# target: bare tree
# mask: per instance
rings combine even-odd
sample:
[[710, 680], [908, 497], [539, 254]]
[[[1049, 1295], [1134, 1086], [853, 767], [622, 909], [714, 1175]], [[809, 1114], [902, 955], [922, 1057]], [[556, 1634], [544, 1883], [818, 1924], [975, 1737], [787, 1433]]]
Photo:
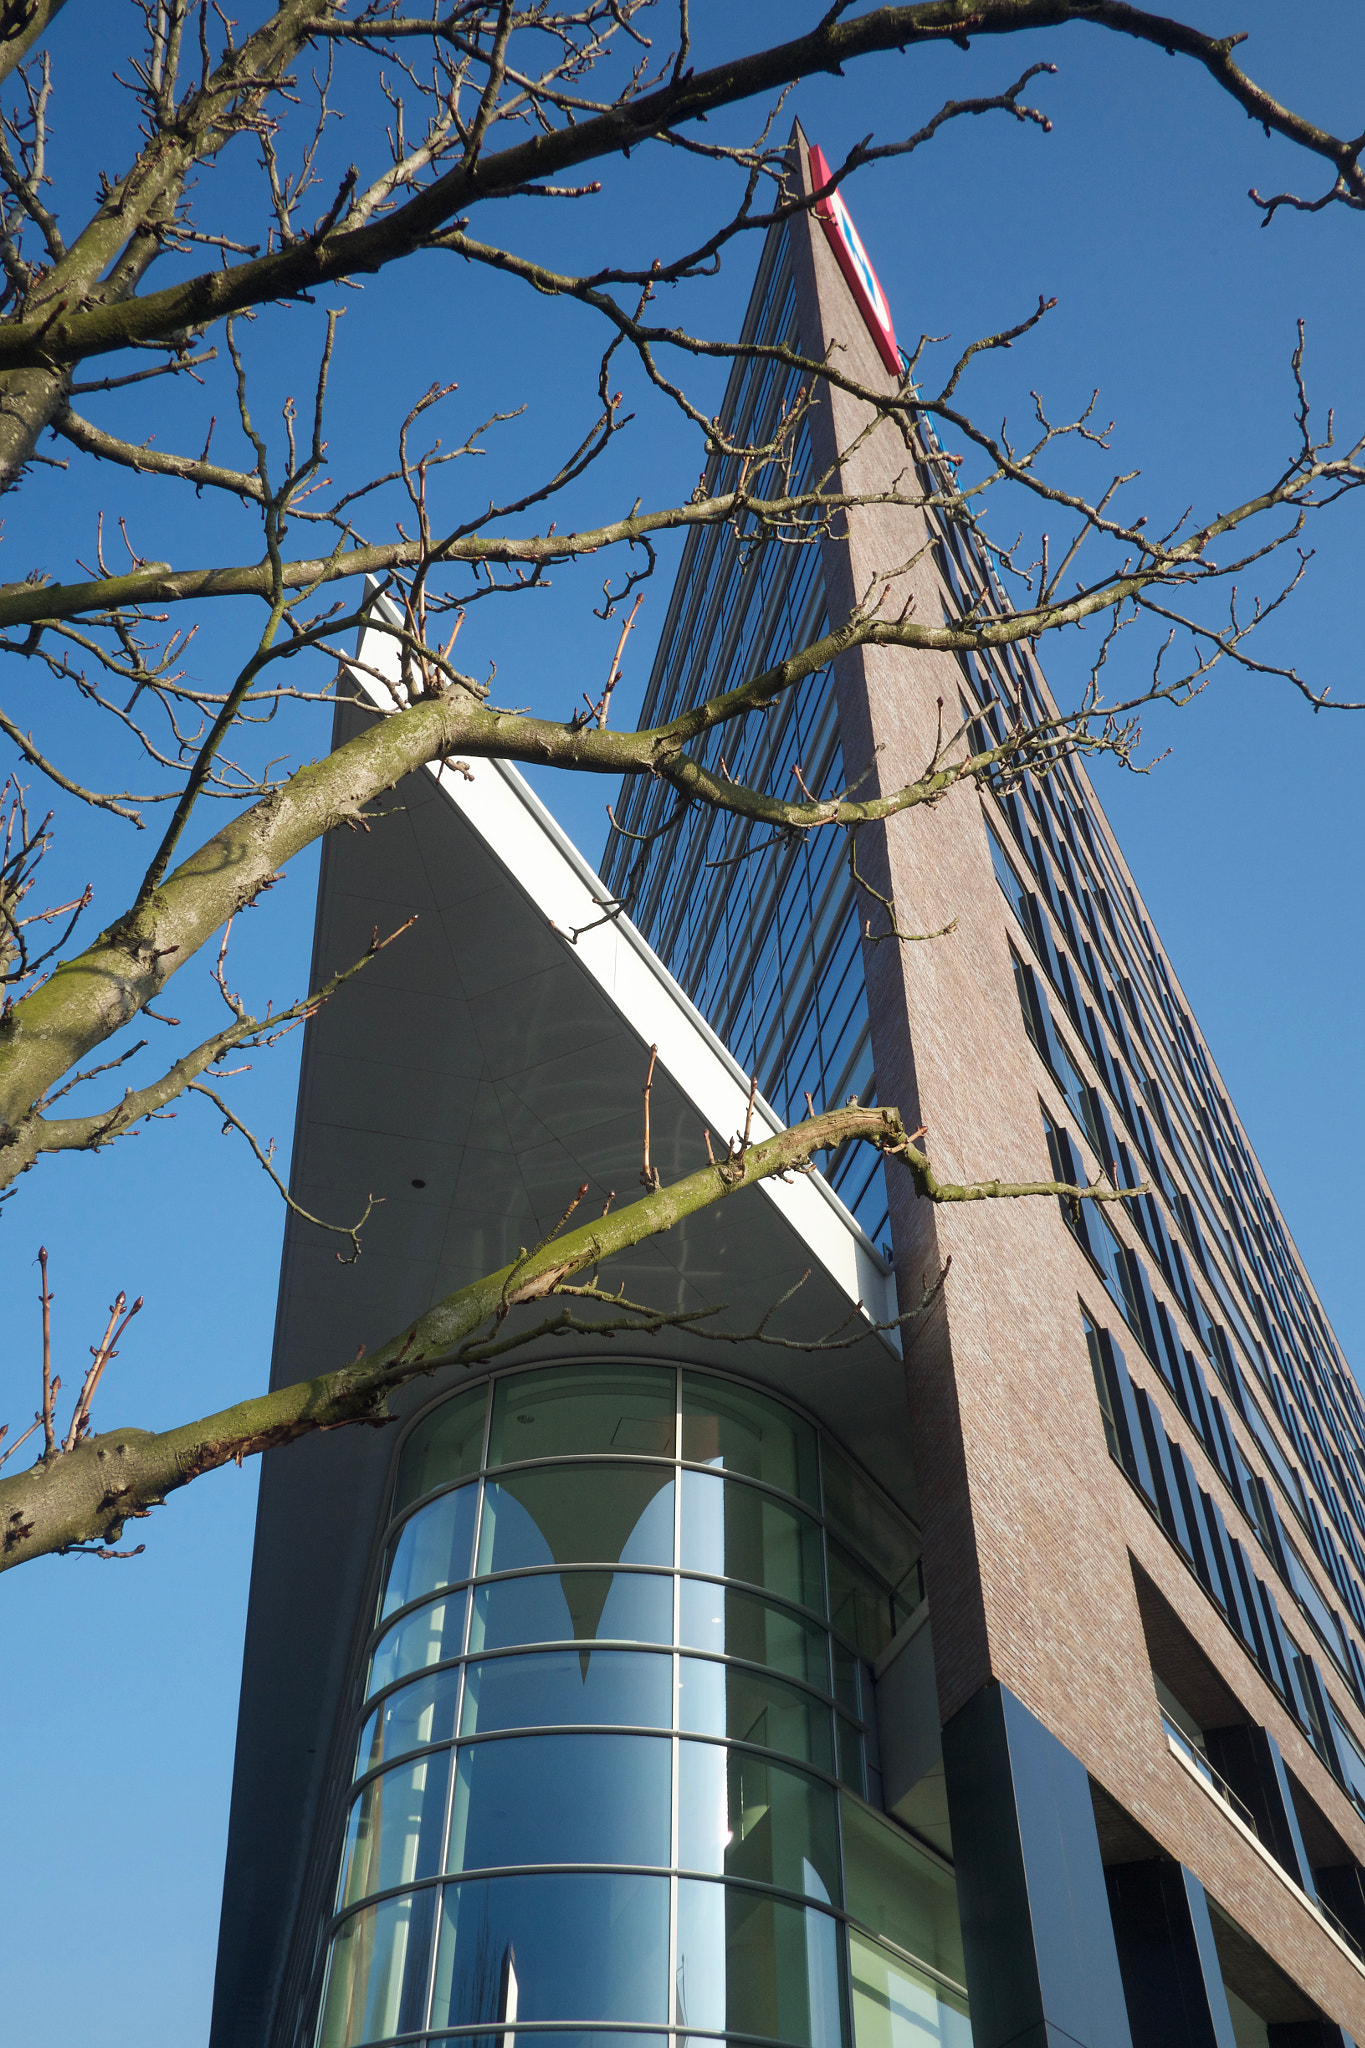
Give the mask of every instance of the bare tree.
[[[57, 1152], [104, 1148], [187, 1094], [203, 1093], [274, 1167], [216, 1085], [230, 1056], [268, 1045], [314, 1013], [364, 961], [274, 1013], [258, 1015], [228, 986], [225, 935], [298, 853], [428, 763], [479, 756], [666, 783], [677, 796], [791, 834], [843, 830], [854, 875], [897, 943], [919, 937], [857, 867], [856, 834], [967, 784], [1043, 775], [1067, 756], [1108, 755], [1131, 765], [1145, 707], [1189, 701], [1221, 663], [1274, 674], [1318, 707], [1349, 709], [1292, 668], [1262, 669], [1247, 636], [1299, 583], [1306, 523], [1365, 482], [1364, 445], [1315, 428], [1297, 348], [1293, 452], [1238, 504], [1155, 531], [1118, 474], [1093, 496], [1075, 487], [1069, 449], [1108, 447], [1093, 410], [1056, 422], [1037, 398], [1027, 433], [981, 424], [964, 396], [981, 359], [1030, 335], [1048, 306], [940, 361], [927, 339], [878, 385], [782, 344], [718, 338], [660, 318], [662, 295], [710, 276], [733, 244], [820, 203], [863, 164], [912, 155], [951, 123], [991, 117], [1046, 129], [1038, 62], [1007, 86], [949, 102], [903, 139], [862, 143], [815, 189], [777, 128], [785, 90], [801, 77], [894, 51], [912, 79], [916, 49], [1086, 21], [1190, 59], [1255, 120], [1327, 165], [1321, 196], [1250, 195], [1262, 210], [1365, 207], [1364, 138], [1338, 139], [1275, 101], [1233, 61], [1237, 43], [1122, 4], [1007, 0], [815, 11], [808, 33], [700, 72], [692, 63], [689, 0], [465, 1], [406, 15], [397, 0], [285, 0], [243, 33], [207, 0], [138, 0], [120, 94], [131, 95], [142, 141], [84, 220], [59, 217], [49, 150], [61, 82], [42, 42], [61, 0], [0, 6], [0, 483], [13, 493], [37, 464], [103, 462], [195, 501], [221, 495], [260, 521], [260, 556], [187, 568], [143, 558], [125, 520], [102, 522], [80, 581], [37, 572], [0, 587], [0, 650], [74, 693], [93, 743], [65, 750], [0, 709], [15, 768], [0, 867], [0, 1186]], [[117, 1306], [64, 1434], [45, 1351], [37, 1464], [0, 1482], [0, 1567], [88, 1543], [106, 1552], [124, 1526], [201, 1472], [319, 1428], [383, 1418], [385, 1394], [421, 1370], [502, 1355], [511, 1307], [566, 1296], [534, 1332], [663, 1323], [597, 1280], [602, 1261], [708, 1203], [846, 1142], [869, 1142], [902, 1163], [929, 1201], [1051, 1195], [1117, 1200], [1113, 1187], [942, 1183], [894, 1108], [813, 1110], [809, 1121], [758, 1145], [745, 1134], [703, 1172], [575, 1229], [572, 1204], [546, 1243], [444, 1302], [370, 1357], [171, 1432], [91, 1434], [90, 1402], [128, 1313]], [[809, 547], [862, 507], [908, 507], [933, 537], [959, 528], [992, 567], [941, 622], [920, 617], [902, 595], [914, 563], [889, 563], [826, 632], [662, 727], [627, 732], [609, 724], [631, 609], [599, 697], [558, 721], [507, 707], [457, 660], [460, 624], [472, 606], [523, 598], [556, 571], [587, 573], [600, 618], [637, 601], [662, 535], [711, 525], [745, 548]], [[603, 353], [581, 422], [535, 477], [468, 509], [467, 468], [497, 445], [501, 414], [449, 446], [430, 436], [455, 387], [434, 385], [396, 421], [389, 468], [351, 475], [328, 420], [328, 383], [339, 342], [339, 291], [424, 254], [500, 273], [540, 307], [575, 307], [600, 322]], [[1104, 624], [1100, 650], [1078, 701], [1036, 716], [1017, 698], [950, 711], [919, 774], [884, 790], [865, 764], [850, 788], [826, 794], [745, 787], [704, 764], [705, 737], [775, 703], [853, 646], [897, 646], [989, 659], [1093, 618]], [[687, 248], [635, 265], [556, 269], [497, 234], [499, 200], [530, 196], [570, 211], [597, 188], [591, 170], [646, 145], [703, 156], [734, 181], [734, 204]], [[701, 477], [691, 493], [575, 527], [579, 491], [624, 431], [626, 376], [696, 433]], [[64, 1099], [148, 1050], [119, 1039], [215, 938], [223, 1024], [108, 1102], [79, 1113]], [[65, 901], [33, 896], [54, 831], [81, 807], [111, 832], [151, 829], [156, 848], [128, 902]], [[327, 707], [355, 686], [354, 634], [364, 626], [396, 642], [399, 680], [360, 736], [299, 766], [269, 760], [272, 720], [284, 705]], [[257, 328], [319, 298], [310, 399], [267, 425], [252, 394]], [[770, 358], [793, 394], [766, 440], [735, 438], [691, 388], [697, 365]], [[117, 431], [130, 390], [156, 378], [203, 384], [207, 417], [200, 453], [167, 451]], [[1056, 535], [1033, 561], [991, 539], [982, 521], [993, 492], [1024, 493]], [[96, 787], [82, 763], [101, 756], [100, 725], [142, 760], [148, 789]], [[1127, 693], [1107, 694], [1107, 658], [1119, 632], [1152, 635], [1151, 671]], [[905, 467], [876, 493], [856, 489], [859, 452], [873, 436], [899, 436]], [[757, 99], [762, 111], [750, 141], [718, 141], [706, 118]], [[812, 462], [809, 422], [822, 406], [849, 424], [832, 460]], [[211, 635], [227, 686], [207, 688], [186, 656], [192, 632]], [[1280, 553], [1289, 565], [1267, 596], [1238, 603], [1237, 580]], [[235, 597], [260, 607], [250, 642], [223, 658]], [[345, 110], [368, 158], [336, 172], [335, 117]], [[213, 450], [219, 412], [232, 414], [244, 453], [235, 464]], [[33, 784], [51, 789], [57, 818], [30, 823]], [[221, 157], [237, 178], [195, 183]], [[227, 820], [195, 841], [215, 803]]]

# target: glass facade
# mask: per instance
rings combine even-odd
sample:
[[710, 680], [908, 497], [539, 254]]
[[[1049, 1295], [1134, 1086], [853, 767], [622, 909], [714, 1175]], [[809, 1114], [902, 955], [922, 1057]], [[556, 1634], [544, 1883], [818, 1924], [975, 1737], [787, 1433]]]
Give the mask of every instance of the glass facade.
[[686, 1368], [583, 1365], [510, 1373], [437, 1404], [404, 1442], [355, 1712], [354, 1779], [342, 1828], [315, 2048], [460, 2034], [510, 2048], [514, 2032], [612, 2042], [734, 2035], [806, 2048], [967, 2048], [970, 2039], [951, 1869], [880, 1812], [870, 1667], [923, 1597], [915, 1528], [798, 1412], [739, 1382]]
[[[603, 872], [609, 886], [731, 1052], [787, 1123], [802, 1119], [808, 1090], [818, 1109], [876, 1100], [857, 912], [842, 832], [787, 835], [695, 807], [644, 849], [623, 834], [610, 840]], [[642, 725], [657, 724], [749, 678], [827, 629], [819, 542], [740, 521], [737, 528], [696, 530], [688, 537], [642, 714]], [[697, 744], [698, 760], [749, 785], [797, 795], [793, 763], [814, 796], [837, 792], [868, 765], [843, 763], [832, 679], [822, 670], [765, 712], [713, 732]], [[772, 363], [740, 363], [730, 381], [721, 414], [728, 433], [749, 445], [768, 446], [801, 381]], [[745, 339], [797, 341], [795, 290], [786, 235], [774, 233], [767, 242], [745, 327]], [[875, 1244], [886, 1240], [887, 1217], [882, 1165], [865, 1147], [856, 1147], [828, 1163], [827, 1176]], [[653, 834], [671, 817], [677, 801], [667, 786], [632, 777], [614, 810], [630, 833]], [[726, 491], [737, 476], [736, 458], [714, 458], [706, 474], [707, 490]], [[782, 490], [784, 472], [771, 463], [752, 488]], [[810, 470], [804, 438], [795, 451], [796, 478]]]

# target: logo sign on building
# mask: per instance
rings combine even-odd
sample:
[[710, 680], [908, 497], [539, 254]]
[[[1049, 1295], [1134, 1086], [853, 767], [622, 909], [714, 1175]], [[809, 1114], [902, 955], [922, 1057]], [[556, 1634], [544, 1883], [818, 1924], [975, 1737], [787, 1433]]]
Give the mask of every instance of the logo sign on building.
[[[839, 190], [819, 202], [815, 210], [838, 263], [887, 369], [899, 378], [902, 368], [891, 316], [883, 291]], [[813, 187], [817, 189], [828, 182], [832, 174], [820, 148], [812, 145], [809, 149], [809, 169]]]

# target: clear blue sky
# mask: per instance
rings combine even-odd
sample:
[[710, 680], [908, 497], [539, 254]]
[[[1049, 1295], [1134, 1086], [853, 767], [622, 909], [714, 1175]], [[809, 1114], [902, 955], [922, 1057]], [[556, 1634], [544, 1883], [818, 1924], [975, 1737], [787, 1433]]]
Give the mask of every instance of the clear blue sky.
[[[1060, 301], [1041, 333], [988, 365], [975, 390], [983, 416], [1025, 416], [1034, 386], [1061, 412], [1101, 385], [1100, 413], [1115, 420], [1116, 466], [1142, 468], [1152, 509], [1223, 505], [1275, 471], [1293, 448], [1289, 362], [1296, 317], [1307, 321], [1311, 388], [1348, 437], [1365, 429], [1362, 311], [1365, 219], [1339, 210], [1260, 223], [1246, 188], [1321, 190], [1323, 172], [1257, 131], [1188, 64], [1080, 27], [962, 53], [947, 47], [802, 84], [788, 105], [832, 158], [869, 131], [887, 140], [918, 126], [943, 98], [997, 90], [1034, 58], [1061, 66], [1033, 89], [1056, 123], [1050, 136], [994, 118], [951, 128], [914, 159], [862, 173], [848, 195], [905, 340], [925, 329], [959, 340], [1012, 323], [1043, 293]], [[136, 2032], [139, 2048], [193, 2048], [208, 2024], [255, 1485], [252, 1467], [202, 1480], [142, 1529], [149, 1549], [135, 1564], [54, 1559], [7, 1577], [5, 2036], [37, 2048], [86, 2048], [96, 2031]], [[1152, 751], [1172, 750], [1148, 778], [1101, 775], [1101, 794], [1347, 1355], [1365, 1357], [1361, 1270], [1361, 807], [1365, 723], [1311, 714], [1280, 687], [1228, 677], [1180, 716], [1152, 722]], [[147, 1295], [96, 1418], [159, 1427], [265, 1383], [283, 1217], [262, 1175], [197, 1105], [101, 1157], [44, 1162], [3, 1210], [0, 1244], [11, 1309], [4, 1414], [31, 1410], [37, 1354], [36, 1245], [50, 1246], [69, 1379], [117, 1287]], [[461, 380], [450, 431], [527, 399], [530, 409], [463, 486], [468, 504], [575, 439], [590, 410], [599, 340], [588, 319], [446, 261], [430, 260], [345, 297], [332, 430], [339, 474], [386, 465], [395, 418], [435, 378]], [[0, 574], [65, 573], [92, 545], [95, 510], [131, 509], [139, 547], [182, 566], [259, 552], [249, 521], [233, 509], [100, 471], [71, 482], [49, 471], [7, 509]], [[523, 206], [477, 223], [569, 265], [618, 247], [635, 263], [693, 241], [725, 200], [714, 172], [658, 149], [605, 171], [603, 195], [571, 214]], [[1359, 129], [1365, 22], [1348, 0], [1289, 10], [1262, 0], [1217, 8], [1200, 2], [1186, 16], [1217, 32], [1250, 28], [1246, 66], [1279, 96], [1340, 133]], [[588, 579], [469, 623], [469, 664], [497, 659], [499, 699], [563, 714], [603, 673], [616, 630], [588, 616]], [[130, 134], [106, 83], [132, 10], [69, 8], [55, 35], [60, 202], [76, 217], [100, 168], [124, 164]], [[1299, 599], [1267, 630], [1260, 650], [1349, 696], [1365, 696], [1357, 623], [1361, 516], [1347, 506], [1313, 532], [1317, 553]], [[300, 993], [307, 970], [315, 864], [305, 859], [251, 917], [233, 951], [234, 980], [255, 1004]], [[686, 496], [700, 464], [668, 415], [645, 410], [590, 502]], [[319, 314], [271, 311], [244, 335], [261, 391], [309, 390]], [[98, 883], [97, 917], [111, 914], [147, 847], [75, 820], [53, 859], [61, 878]], [[108, 779], [124, 772], [40, 676], [7, 677], [6, 707]], [[739, 11], [694, 0], [699, 63], [722, 53], [731, 20], [750, 38], [788, 36], [824, 9], [755, 0]], [[242, 1111], [287, 1151], [298, 1047], [291, 1041], [239, 1082]], [[227, 388], [200, 395], [152, 387], [127, 427], [187, 447], [212, 409], [226, 438]], [[757, 251], [749, 242], [680, 311], [714, 334], [734, 331]], [[541, 778], [546, 798], [596, 858], [608, 790]], [[192, 658], [205, 677], [224, 674], [251, 623], [242, 607], [205, 614]], [[666, 599], [669, 557], [647, 601], [622, 694], [637, 703]], [[248, 225], [259, 191], [247, 147], [207, 177]], [[171, 1009], [190, 1023], [211, 1015], [204, 961], [175, 983]], [[317, 749], [321, 714], [295, 713], [270, 751]], [[364, 117], [331, 141], [328, 174], [367, 148]], [[1051, 658], [1059, 691], [1077, 674], [1078, 645]]]

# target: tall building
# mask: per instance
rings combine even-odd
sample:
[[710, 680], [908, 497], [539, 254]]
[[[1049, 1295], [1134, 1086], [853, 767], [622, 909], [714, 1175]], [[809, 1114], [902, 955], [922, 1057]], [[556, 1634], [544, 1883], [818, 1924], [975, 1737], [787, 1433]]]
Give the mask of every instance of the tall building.
[[[295, 1149], [295, 1195], [316, 1214], [387, 1195], [358, 1266], [295, 1216], [287, 1229], [274, 1374], [289, 1381], [349, 1354], [548, 1232], [581, 1182], [596, 1200], [639, 1184], [642, 1080], [657, 1045], [652, 1157], [668, 1181], [743, 1122], [755, 1074], [760, 1131], [854, 1093], [923, 1120], [942, 1177], [1146, 1181], [1151, 1191], [1118, 1206], [1032, 1201], [932, 1208], [861, 1158], [732, 1197], [620, 1263], [630, 1294], [680, 1315], [725, 1302], [724, 1317], [594, 1346], [561, 1338], [405, 1389], [388, 1430], [349, 1430], [267, 1457], [257, 1531], [212, 2048], [324, 2048], [466, 2039], [512, 2048], [649, 2048], [719, 2039], [810, 2048], [1346, 2048], [1365, 2021], [1365, 1409], [1084, 771], [1075, 762], [859, 833], [858, 871], [934, 944], [889, 940], [879, 898], [857, 888], [834, 831], [760, 847], [749, 827], [691, 811], [646, 843], [622, 839], [599, 882], [516, 774], [490, 762], [408, 778], [382, 825], [324, 849], [314, 965], [322, 975], [415, 910], [419, 922], [308, 1026]], [[688, 540], [649, 692], [651, 722], [743, 676], [881, 581], [930, 619], [1005, 608], [980, 547], [958, 527], [883, 501], [817, 544], [715, 531]], [[1052, 703], [1030, 652], [1001, 646], [985, 661], [866, 648], [708, 749], [739, 779], [893, 789], [933, 752], [940, 702], [988, 730]], [[745, 333], [840, 350], [857, 377], [890, 388], [890, 316], [846, 211], [775, 230], [763, 253]], [[854, 490], [885, 495], [908, 470], [905, 445], [836, 392], [809, 416], [797, 462]], [[792, 402], [790, 383], [758, 358], [735, 368], [722, 417], [756, 437]], [[616, 812], [635, 834], [670, 825], [664, 792], [642, 785]], [[882, 1326], [944, 1274], [931, 1310], [899, 1341]], [[382, 702], [373, 641], [359, 687]]]

